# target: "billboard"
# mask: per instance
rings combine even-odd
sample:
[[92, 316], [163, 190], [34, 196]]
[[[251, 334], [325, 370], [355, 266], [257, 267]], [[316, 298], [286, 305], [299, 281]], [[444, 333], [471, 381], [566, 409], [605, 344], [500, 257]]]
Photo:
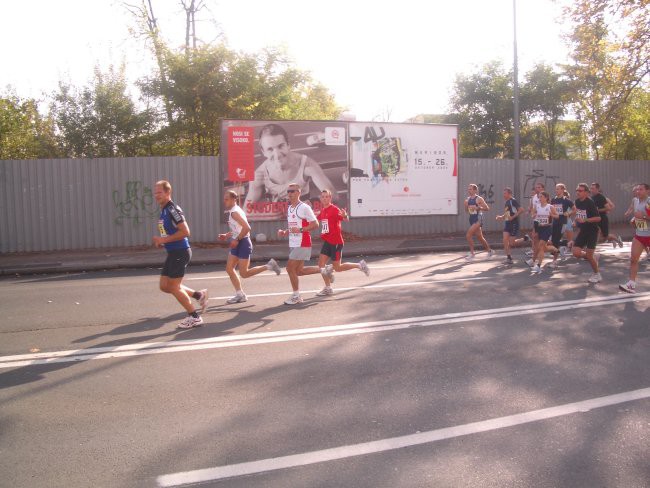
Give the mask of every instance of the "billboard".
[[351, 122], [349, 126], [350, 164], [350, 214], [355, 217], [368, 216], [384, 216], [450, 214], [458, 214], [458, 129], [456, 125], [405, 124]]
[[222, 120], [220, 159], [225, 190], [234, 189], [240, 196], [240, 202], [250, 221], [286, 219], [287, 199], [287, 187], [291, 182], [301, 185], [301, 200], [310, 202], [317, 214], [320, 207], [319, 193], [326, 188], [332, 191], [333, 203], [342, 208], [348, 208], [348, 160], [347, 122], [327, 121], [256, 121], [254, 120]]

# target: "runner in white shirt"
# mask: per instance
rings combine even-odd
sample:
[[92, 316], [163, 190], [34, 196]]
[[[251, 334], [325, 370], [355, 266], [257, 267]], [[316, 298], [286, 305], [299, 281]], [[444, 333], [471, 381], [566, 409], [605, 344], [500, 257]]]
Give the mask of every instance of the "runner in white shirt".
[[[228, 225], [231, 231], [218, 235], [218, 239], [222, 241], [230, 239], [229, 245], [230, 249], [226, 266], [226, 271], [236, 292], [234, 296], [225, 300], [229, 304], [238, 303], [247, 301], [247, 297], [243, 291], [240, 278], [247, 278], [269, 270], [279, 275], [281, 271], [279, 265], [274, 259], [270, 259], [266, 265], [249, 268], [250, 260], [253, 248], [250, 236], [251, 229], [244, 211], [237, 203], [238, 197], [235, 191], [229, 190], [224, 193], [224, 207], [228, 216]], [[239, 277], [236, 272], [235, 268], [239, 269]]]
[[330, 281], [334, 281], [332, 268], [322, 270], [317, 266], [304, 266], [304, 261], [311, 259], [311, 249], [312, 245], [310, 231], [319, 227], [318, 221], [311, 207], [300, 200], [301, 188], [297, 183], [290, 183], [287, 190], [289, 203], [287, 213], [288, 229], [278, 229], [278, 236], [283, 237], [288, 235], [290, 252], [286, 269], [289, 276], [293, 292], [292, 296], [283, 303], [290, 305], [295, 305], [303, 301], [299, 291], [299, 276], [321, 273], [326, 273]]

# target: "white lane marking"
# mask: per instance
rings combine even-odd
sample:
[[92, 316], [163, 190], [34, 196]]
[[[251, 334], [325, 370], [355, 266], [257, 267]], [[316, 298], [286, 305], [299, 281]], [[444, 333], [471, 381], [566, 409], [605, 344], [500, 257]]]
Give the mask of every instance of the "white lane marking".
[[491, 431], [554, 418], [633, 401], [650, 398], [650, 388], [635, 390], [506, 416], [408, 435], [343, 446], [304, 453], [235, 464], [158, 476], [157, 481], [159, 487], [172, 487], [236, 477], [296, 467], [399, 449], [474, 434]]
[[[336, 288], [336, 292], [345, 291], [371, 289], [399, 287], [416, 286], [444, 283], [468, 281], [483, 280], [490, 279], [487, 277], [471, 277], [469, 278], [443, 279], [439, 280], [425, 280], [413, 282], [407, 282], [387, 284], [372, 285], [368, 285], [356, 287], [350, 287]], [[284, 292], [279, 292], [256, 294], [247, 294], [248, 297], [263, 297], [287, 295], [291, 295], [293, 291], [286, 291]], [[210, 297], [209, 300], [221, 300], [229, 298], [233, 295], [232, 294], [225, 296]], [[302, 290], [300, 294], [307, 293], [315, 293], [321, 290], [319, 289], [315, 289], [313, 290]]]
[[540, 304], [527, 304], [496, 309], [490, 309], [426, 316], [308, 328], [213, 337], [202, 339], [139, 343], [120, 346], [46, 352], [30, 354], [4, 356], [0, 356], [0, 369], [43, 364], [70, 362], [154, 354], [244, 346], [364, 334], [420, 327], [427, 327], [516, 316], [602, 306], [611, 306], [631, 302], [650, 300], [650, 292], [645, 294], [604, 296]]

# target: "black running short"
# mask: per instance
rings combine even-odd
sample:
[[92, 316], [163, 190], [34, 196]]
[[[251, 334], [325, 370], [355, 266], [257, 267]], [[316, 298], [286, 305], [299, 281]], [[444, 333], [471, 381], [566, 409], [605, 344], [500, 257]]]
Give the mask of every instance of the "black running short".
[[172, 250], [167, 251], [168, 255], [161, 272], [161, 276], [166, 276], [170, 278], [180, 278], [184, 276], [186, 267], [190, 263], [192, 254], [191, 248], [186, 249]]

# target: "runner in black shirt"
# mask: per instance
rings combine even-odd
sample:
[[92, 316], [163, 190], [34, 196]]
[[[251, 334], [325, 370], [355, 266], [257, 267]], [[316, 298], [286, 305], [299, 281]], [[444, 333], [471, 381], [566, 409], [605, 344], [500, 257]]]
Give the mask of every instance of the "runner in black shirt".
[[576, 211], [575, 221], [578, 227], [578, 235], [572, 243], [573, 255], [578, 259], [583, 258], [589, 262], [592, 268], [593, 272], [592, 276], [587, 280], [591, 283], [597, 283], [603, 280], [599, 271], [598, 260], [598, 256], [595, 252], [598, 234], [598, 223], [601, 218], [595, 204], [589, 197], [589, 186], [585, 183], [580, 183], [576, 189], [576, 199], [574, 203]]
[[620, 235], [609, 235], [609, 227], [608, 212], [614, 208], [613, 202], [603, 194], [599, 183], [595, 182], [592, 183], [590, 188], [591, 194], [591, 198], [595, 203], [601, 218], [601, 219], [598, 225], [605, 241], [612, 242], [614, 249], [618, 245], [619, 247], [623, 248], [623, 242]]

